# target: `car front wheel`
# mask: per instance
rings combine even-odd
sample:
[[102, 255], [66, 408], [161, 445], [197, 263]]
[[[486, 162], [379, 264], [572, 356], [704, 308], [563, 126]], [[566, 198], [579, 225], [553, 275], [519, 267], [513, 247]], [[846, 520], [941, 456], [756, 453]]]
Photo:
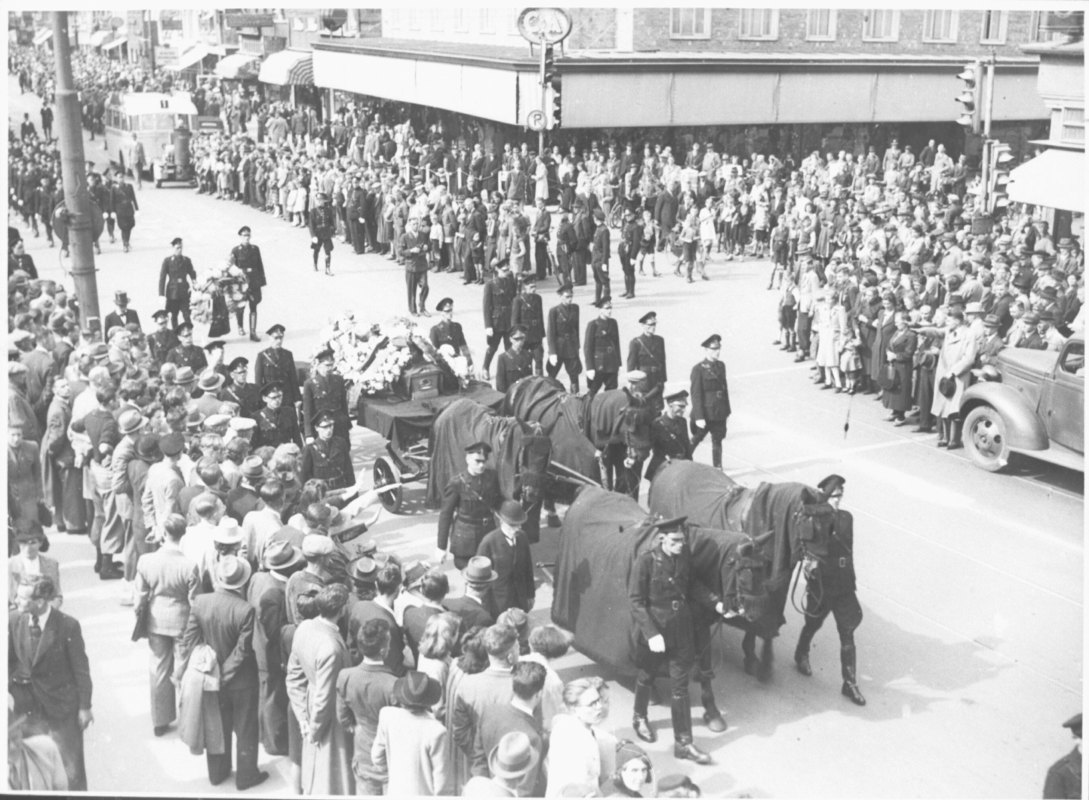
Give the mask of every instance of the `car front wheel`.
[[1010, 450], [1007, 440], [1005, 422], [1001, 416], [994, 408], [985, 405], [976, 407], [967, 416], [964, 422], [963, 439], [966, 450], [974, 463], [987, 471], [996, 472], [1007, 466]]

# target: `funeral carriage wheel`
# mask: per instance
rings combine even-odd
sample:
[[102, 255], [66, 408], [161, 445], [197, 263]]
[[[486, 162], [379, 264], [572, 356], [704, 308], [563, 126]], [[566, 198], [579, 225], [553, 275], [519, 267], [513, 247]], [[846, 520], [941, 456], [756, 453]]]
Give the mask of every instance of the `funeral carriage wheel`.
[[[402, 480], [402, 473], [393, 460], [384, 456], [379, 456], [376, 461], [373, 470], [373, 482], [376, 489], [389, 484], [400, 484]], [[380, 500], [385, 509], [391, 513], [399, 513], [403, 502], [403, 487], [399, 486], [394, 489], [380, 494]]]

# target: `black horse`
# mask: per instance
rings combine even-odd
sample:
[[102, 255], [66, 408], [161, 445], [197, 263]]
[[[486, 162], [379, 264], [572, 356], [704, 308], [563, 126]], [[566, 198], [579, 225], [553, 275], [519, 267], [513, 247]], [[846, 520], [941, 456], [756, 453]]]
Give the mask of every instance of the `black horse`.
[[428, 473], [427, 502], [429, 506], [439, 506], [445, 488], [451, 479], [465, 469], [465, 447], [480, 440], [490, 444], [503, 498], [520, 501], [528, 516], [523, 528], [530, 542], [535, 544], [539, 539], [539, 521], [541, 506], [546, 492], [551, 449], [551, 442], [538, 425], [523, 422], [512, 417], [498, 415], [490, 408], [465, 397], [450, 403], [433, 422], [430, 440], [430, 463]]

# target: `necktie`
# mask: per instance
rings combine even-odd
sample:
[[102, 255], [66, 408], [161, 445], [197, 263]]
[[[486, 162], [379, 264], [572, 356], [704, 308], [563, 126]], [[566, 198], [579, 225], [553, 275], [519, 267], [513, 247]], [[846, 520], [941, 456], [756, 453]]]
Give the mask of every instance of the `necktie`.
[[42, 633], [42, 629], [39, 621], [39, 617], [35, 614], [31, 614], [31, 623], [29, 629], [31, 640], [31, 644], [32, 652], [36, 654]]

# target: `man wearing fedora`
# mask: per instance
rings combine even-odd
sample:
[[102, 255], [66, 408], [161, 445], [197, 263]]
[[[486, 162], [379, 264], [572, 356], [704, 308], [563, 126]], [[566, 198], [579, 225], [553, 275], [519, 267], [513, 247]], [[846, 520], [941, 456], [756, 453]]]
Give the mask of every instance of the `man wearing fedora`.
[[1064, 800], [1068, 798], [1072, 800], [1082, 797], [1082, 713], [1081, 711], [1063, 723], [1062, 727], [1069, 729], [1075, 741], [1073, 749], [1050, 767], [1047, 773], [1043, 793], [1045, 800]]
[[528, 613], [532, 610], [535, 599], [535, 588], [532, 557], [528, 541], [521, 527], [528, 518], [519, 501], [505, 500], [496, 514], [500, 526], [483, 537], [475, 555], [486, 557], [491, 561], [497, 577], [491, 588], [494, 611], [498, 615], [510, 608], [519, 608]]
[[200, 397], [194, 400], [191, 407], [199, 411], [207, 417], [218, 413], [223, 401], [219, 397], [219, 392], [225, 382], [224, 376], [212, 368], [207, 368], [198, 375], [197, 387], [201, 393]]
[[474, 556], [468, 560], [466, 567], [461, 571], [464, 582], [464, 594], [460, 597], [446, 597], [442, 603], [445, 609], [458, 615], [461, 619], [465, 630], [475, 627], [488, 627], [495, 623], [494, 603], [491, 598], [490, 588], [498, 578], [489, 558], [481, 556]]
[[521, 793], [527, 782], [526, 777], [537, 769], [540, 759], [540, 751], [534, 747], [529, 736], [524, 731], [512, 731], [505, 734], [488, 754], [487, 765], [491, 777], [480, 775], [475, 776], [466, 783], [462, 791], [461, 797], [480, 798], [509, 797], [528, 796]]
[[171, 326], [177, 329], [179, 312], [187, 325], [191, 321], [190, 308], [190, 286], [198, 280], [191, 260], [183, 254], [183, 243], [181, 237], [175, 237], [171, 242], [174, 251], [162, 263], [160, 274], [158, 292], [159, 296], [165, 298], [167, 311], [171, 319]]
[[[238, 267], [244, 273], [246, 280], [246, 297], [249, 307], [249, 337], [251, 341], [259, 341], [256, 331], [257, 319], [257, 309], [262, 299], [262, 289], [266, 284], [265, 271], [259, 247], [251, 243], [251, 230], [249, 226], [242, 226], [238, 232], [241, 242], [230, 251], [229, 263]], [[243, 321], [243, 310], [240, 304], [235, 310], [238, 334], [244, 336]]]
[[244, 459], [241, 466], [241, 479], [238, 485], [227, 493], [226, 504], [228, 515], [232, 517], [241, 525], [247, 514], [263, 506], [259, 493], [260, 488], [265, 478], [265, 464], [258, 456], [251, 456]]
[[236, 788], [241, 791], [260, 784], [268, 778], [268, 772], [258, 770], [258, 726], [259, 682], [252, 642], [256, 616], [253, 608], [243, 597], [251, 575], [250, 564], [243, 558], [226, 556], [215, 567], [214, 592], [197, 596], [193, 599], [175, 670], [175, 680], [180, 683], [190, 655], [198, 644], [207, 644], [215, 651], [220, 675], [218, 702], [224, 737], [224, 753], [206, 753], [209, 780], [214, 787], [224, 782], [232, 771], [232, 737], [236, 737]]
[[450, 766], [448, 762], [447, 732], [443, 724], [432, 716], [430, 709], [442, 697], [443, 689], [436, 679], [413, 669], [397, 680], [393, 690], [393, 704], [381, 709], [372, 749], [372, 762], [377, 770], [384, 770], [389, 777], [385, 793], [393, 797], [450, 795]]
[[152, 726], [155, 736], [162, 736], [178, 716], [175, 687], [171, 680], [192, 601], [202, 588], [199, 566], [181, 550], [180, 541], [186, 531], [185, 518], [173, 513], [164, 520], [162, 545], [159, 549], [141, 556], [136, 567], [136, 585], [137, 611], [146, 607], [149, 651], [149, 670]]
[[468, 446], [465, 451], [466, 469], [450, 480], [444, 489], [438, 524], [436, 558], [441, 564], [452, 552], [456, 568], [463, 569], [471, 556], [475, 555], [485, 534], [493, 526], [493, 514], [502, 501], [497, 472], [486, 466], [492, 447], [484, 442], [477, 442]]
[[999, 332], [1000, 320], [996, 314], [987, 314], [983, 320], [984, 334], [977, 351], [977, 367], [981, 367], [995, 364], [999, 353], [1005, 348], [1006, 344]]
[[195, 373], [201, 372], [208, 367], [208, 360], [204, 349], [193, 344], [193, 325], [187, 320], [175, 328], [175, 333], [179, 344], [167, 353], [165, 361], [175, 364], [178, 368], [187, 367]]

